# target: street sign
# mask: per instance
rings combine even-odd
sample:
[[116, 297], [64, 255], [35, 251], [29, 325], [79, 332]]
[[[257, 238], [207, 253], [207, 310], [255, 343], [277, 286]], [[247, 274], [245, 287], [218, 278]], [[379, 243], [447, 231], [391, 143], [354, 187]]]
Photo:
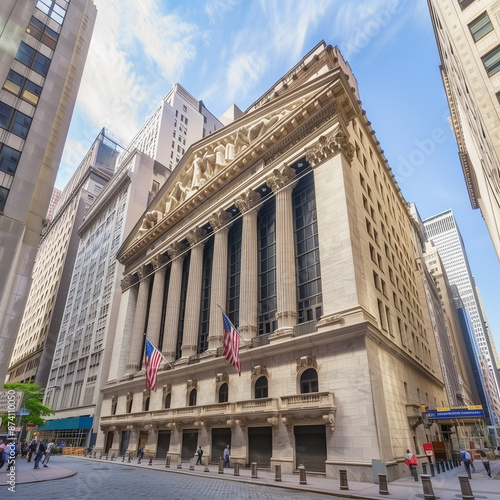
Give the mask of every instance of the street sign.
[[430, 419], [439, 419], [462, 418], [484, 418], [484, 412], [481, 405], [476, 405], [474, 406], [452, 407], [440, 407], [435, 410], [428, 410], [422, 413], [423, 417]]
[[433, 447], [432, 443], [424, 443], [423, 445], [426, 456], [433, 456]]

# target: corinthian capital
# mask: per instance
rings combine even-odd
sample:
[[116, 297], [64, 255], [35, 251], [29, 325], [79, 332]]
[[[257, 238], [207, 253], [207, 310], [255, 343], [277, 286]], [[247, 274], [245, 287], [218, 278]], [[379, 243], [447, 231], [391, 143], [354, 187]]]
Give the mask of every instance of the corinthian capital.
[[151, 267], [148, 265], [143, 265], [137, 270], [137, 274], [140, 280], [142, 280], [148, 278], [151, 272]]
[[242, 194], [239, 198], [235, 200], [235, 204], [239, 211], [243, 214], [250, 210], [257, 204], [261, 197], [261, 194], [252, 190], [248, 190]]
[[280, 190], [290, 185], [291, 181], [292, 181], [296, 174], [292, 168], [285, 164], [283, 164], [282, 167], [274, 169], [272, 173], [266, 178], [266, 183], [275, 193]]
[[121, 281], [121, 285], [122, 291], [123, 291], [137, 283], [137, 277], [134, 275], [126, 275]]
[[186, 249], [185, 245], [184, 245], [179, 242], [175, 242], [167, 249], [167, 253], [171, 260], [177, 257]]
[[186, 237], [189, 242], [190, 246], [193, 246], [200, 242], [206, 234], [206, 231], [201, 228], [197, 227], [193, 229], [186, 235]]
[[215, 232], [224, 226], [230, 221], [232, 217], [230, 213], [224, 210], [219, 210], [219, 211], [212, 215], [209, 219], [209, 223]]
[[165, 263], [166, 259], [166, 257], [162, 255], [158, 254], [159, 255], [155, 255], [151, 260], [151, 264], [154, 270], [155, 271], [159, 269]]
[[314, 145], [306, 151], [306, 159], [311, 166], [314, 167], [338, 153], [343, 153], [350, 164], [354, 157], [354, 146], [350, 143], [348, 134], [339, 127], [336, 130], [327, 135], [322, 135]]

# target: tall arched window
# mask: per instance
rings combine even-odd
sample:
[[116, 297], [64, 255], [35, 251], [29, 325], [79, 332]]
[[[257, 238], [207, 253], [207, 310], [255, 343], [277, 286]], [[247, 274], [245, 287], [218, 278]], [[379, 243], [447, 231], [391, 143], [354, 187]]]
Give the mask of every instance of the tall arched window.
[[219, 389], [219, 403], [224, 403], [228, 402], [228, 385], [229, 384], [225, 383], [221, 385]]
[[210, 316], [211, 281], [212, 275], [213, 252], [214, 244], [214, 238], [212, 237], [205, 243], [203, 254], [202, 289], [201, 294], [200, 321], [198, 339], [198, 353], [202, 353], [208, 349], [208, 339]]
[[232, 323], [237, 326], [239, 325], [240, 293], [241, 254], [242, 232], [242, 220], [240, 217], [231, 227], [228, 234], [228, 259], [227, 290], [226, 313]]
[[300, 388], [302, 394], [307, 393], [318, 392], [318, 378], [316, 370], [311, 367], [303, 372], [300, 381]]
[[268, 396], [268, 382], [266, 377], [262, 376], [256, 381], [255, 386], [255, 398], [258, 399], [263, 398], [267, 398]]
[[111, 412], [112, 415], [116, 415], [117, 405], [117, 398], [115, 395], [112, 399]]
[[145, 400], [144, 405], [144, 411], [149, 411], [150, 399], [149, 395]]
[[192, 390], [189, 397], [189, 406], [196, 406], [197, 395], [197, 391], [196, 389], [192, 389]]
[[165, 409], [166, 409], [170, 408], [171, 404], [171, 393], [168, 393], [165, 399]]
[[132, 411], [133, 400], [133, 396], [127, 396], [127, 406], [126, 404], [127, 409], [127, 413], [131, 413]]

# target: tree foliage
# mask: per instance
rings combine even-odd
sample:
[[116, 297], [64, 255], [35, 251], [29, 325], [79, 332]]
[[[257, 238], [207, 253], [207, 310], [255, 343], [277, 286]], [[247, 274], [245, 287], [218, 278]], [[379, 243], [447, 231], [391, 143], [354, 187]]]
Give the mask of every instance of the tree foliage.
[[[55, 413], [51, 408], [43, 404], [43, 390], [39, 385], [32, 383], [8, 383], [3, 386], [4, 390], [24, 391], [24, 395], [21, 406], [21, 409], [29, 410], [29, 415], [23, 415], [21, 418], [21, 425], [23, 425], [31, 423], [40, 426], [45, 425], [45, 420], [41, 417], [52, 415]], [[2, 421], [2, 426], [6, 426], [8, 414], [1, 415]], [[18, 418], [16, 415], [16, 425], [18, 422]]]

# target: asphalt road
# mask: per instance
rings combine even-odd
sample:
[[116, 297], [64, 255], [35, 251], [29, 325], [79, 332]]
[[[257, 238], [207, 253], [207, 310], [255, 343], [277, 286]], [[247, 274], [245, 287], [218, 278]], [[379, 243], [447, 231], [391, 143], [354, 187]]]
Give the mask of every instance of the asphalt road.
[[256, 484], [249, 484], [228, 480], [199, 477], [172, 472], [158, 471], [93, 461], [84, 461], [53, 456], [50, 461], [56, 465], [78, 471], [76, 475], [68, 478], [51, 481], [17, 485], [15, 497], [22, 499], [64, 500], [68, 499], [87, 500], [154, 500], [158, 499], [173, 500], [295, 500], [331, 500], [332, 496], [306, 492], [296, 491]]

